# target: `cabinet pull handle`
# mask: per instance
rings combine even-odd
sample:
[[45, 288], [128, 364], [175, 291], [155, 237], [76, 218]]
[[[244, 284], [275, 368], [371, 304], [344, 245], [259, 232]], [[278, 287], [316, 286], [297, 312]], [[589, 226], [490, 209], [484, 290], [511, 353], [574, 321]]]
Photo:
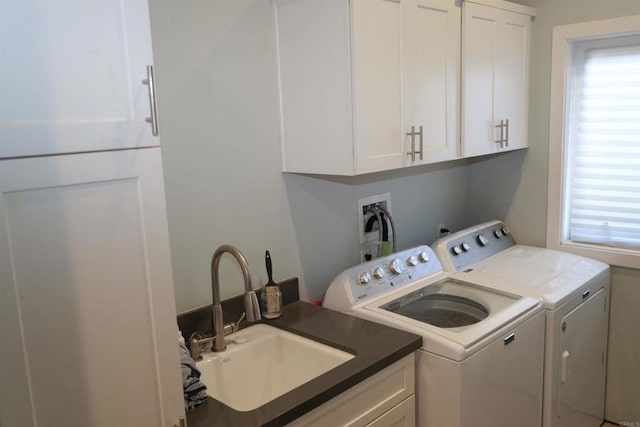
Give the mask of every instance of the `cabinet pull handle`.
[[420, 147], [419, 152], [419, 156], [420, 160], [423, 160], [423, 126], [420, 126], [419, 129], [419, 145]]
[[499, 139], [495, 141], [495, 142], [500, 144], [500, 148], [503, 148], [504, 138], [504, 119], [503, 121], [501, 118], [500, 123], [501, 124], [495, 125], [495, 127], [500, 129], [500, 134]]
[[149, 100], [150, 106], [150, 112], [151, 116], [146, 118], [146, 122], [151, 123], [152, 136], [158, 136], [158, 127], [157, 116], [156, 103], [155, 86], [153, 65], [147, 65], [147, 78], [141, 81], [142, 83], [148, 85]]
[[506, 128], [505, 135], [505, 144], [507, 148], [509, 145], [509, 119], [506, 119], [505, 124]]
[[185, 417], [180, 417], [177, 424], [174, 424], [174, 427], [185, 427], [187, 426]]
[[[411, 126], [411, 132], [406, 134], [407, 136], [411, 136], [411, 151], [406, 153], [411, 156], [411, 160], [415, 162], [416, 154], [419, 154], [419, 159], [423, 161], [423, 126], [419, 126], [419, 132], [415, 132], [415, 126]], [[419, 135], [419, 144], [420, 148], [419, 151], [416, 151], [415, 142], [415, 137]]]
[[411, 151], [407, 153], [407, 154], [411, 156], [411, 160], [415, 162], [415, 153], [416, 155], [415, 146], [415, 137], [416, 135], [415, 130], [415, 126], [411, 126], [411, 132], [406, 134], [407, 136], [411, 136]]

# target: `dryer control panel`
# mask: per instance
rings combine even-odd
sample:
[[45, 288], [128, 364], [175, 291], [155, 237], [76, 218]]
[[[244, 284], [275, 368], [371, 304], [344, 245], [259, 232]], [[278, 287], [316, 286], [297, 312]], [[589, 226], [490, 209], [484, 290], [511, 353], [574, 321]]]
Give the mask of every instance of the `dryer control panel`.
[[489, 257], [516, 245], [516, 241], [507, 226], [503, 223], [499, 221], [491, 221], [461, 231], [450, 235], [436, 241], [432, 244], [432, 248], [442, 262], [445, 271], [452, 272], [465, 270], [468, 267]]

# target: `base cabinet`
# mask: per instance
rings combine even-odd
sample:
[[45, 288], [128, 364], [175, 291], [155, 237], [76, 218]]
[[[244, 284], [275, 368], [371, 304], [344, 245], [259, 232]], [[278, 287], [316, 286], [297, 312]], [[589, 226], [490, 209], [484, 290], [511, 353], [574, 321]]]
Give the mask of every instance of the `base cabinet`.
[[530, 38], [531, 40], [531, 18], [535, 13], [534, 9], [504, 1], [472, 0], [463, 3], [462, 46], [462, 148], [464, 158], [524, 148], [528, 147], [527, 136]]
[[174, 298], [160, 148], [39, 157], [0, 161], [0, 344], [0, 425], [8, 427], [88, 427], [138, 426], [143, 427], [174, 427], [184, 415]]
[[400, 426], [411, 427], [415, 426], [415, 359], [413, 353], [374, 375], [287, 425], [289, 427], [304, 427], [348, 426], [352, 427], [367, 426], [383, 427]]

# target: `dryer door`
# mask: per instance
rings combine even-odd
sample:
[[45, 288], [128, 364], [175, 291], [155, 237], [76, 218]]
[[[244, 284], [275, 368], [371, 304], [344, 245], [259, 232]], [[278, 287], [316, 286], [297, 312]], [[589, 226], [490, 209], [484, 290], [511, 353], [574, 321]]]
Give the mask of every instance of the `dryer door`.
[[562, 323], [557, 356], [559, 360], [557, 415], [558, 419], [554, 426], [569, 427], [573, 426], [590, 427], [597, 427], [601, 425], [604, 415], [604, 404], [607, 338], [608, 330], [608, 309], [607, 292], [601, 289], [578, 306], [564, 317]]

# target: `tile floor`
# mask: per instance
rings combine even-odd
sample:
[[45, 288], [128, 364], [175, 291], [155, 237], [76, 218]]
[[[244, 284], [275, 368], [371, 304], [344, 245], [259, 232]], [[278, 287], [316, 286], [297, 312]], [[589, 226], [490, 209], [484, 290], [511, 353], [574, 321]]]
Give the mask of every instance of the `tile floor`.
[[603, 422], [605, 423], [601, 426], [604, 427], [618, 427], [617, 424], [610, 423], [608, 422]]

